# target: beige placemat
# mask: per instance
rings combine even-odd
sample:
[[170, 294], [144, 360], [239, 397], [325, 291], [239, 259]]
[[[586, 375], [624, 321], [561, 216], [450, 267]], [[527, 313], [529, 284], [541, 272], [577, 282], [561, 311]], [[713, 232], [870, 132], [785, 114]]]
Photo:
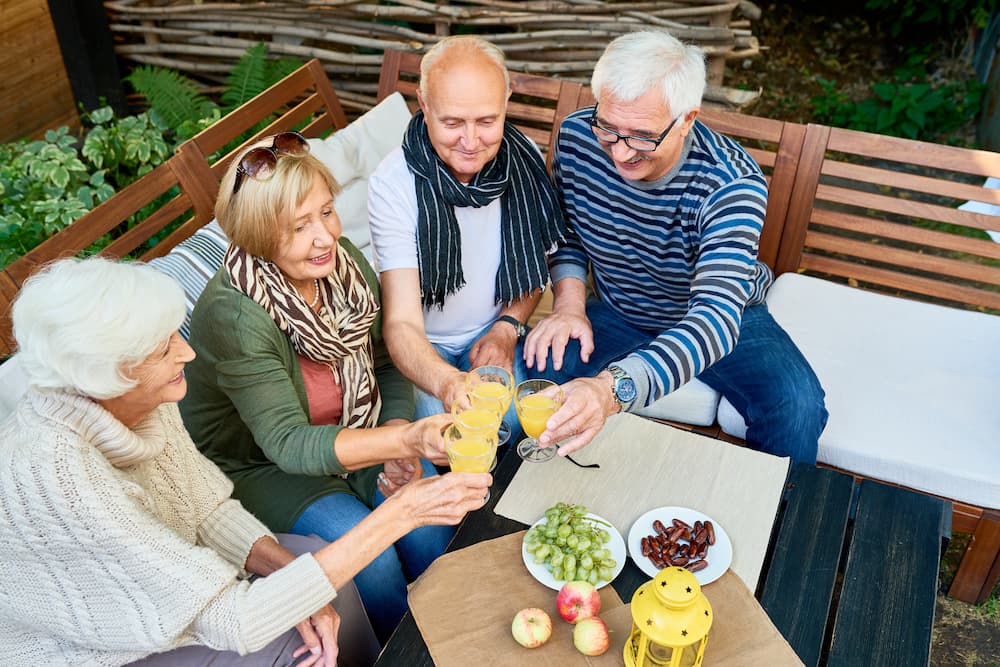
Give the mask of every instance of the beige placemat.
[[584, 505], [614, 524], [626, 540], [632, 523], [648, 510], [663, 506], [691, 507], [712, 517], [730, 535], [734, 553], [731, 568], [751, 590], [755, 591], [790, 461], [627, 414], [612, 416], [597, 437], [586, 447], [572, 455], [580, 463], [600, 463], [600, 470], [578, 468], [560, 457], [540, 464], [523, 463], [496, 506], [495, 513], [530, 525], [540, 518], [547, 508], [560, 500]]
[[[436, 667], [467, 667], [471, 665], [498, 667], [586, 665], [601, 666], [620, 665], [630, 622], [626, 623], [625, 631], [613, 632], [611, 648], [603, 655], [590, 658], [582, 655], [573, 646], [572, 627], [558, 616], [555, 603], [557, 591], [545, 587], [532, 577], [523, 563], [521, 549], [524, 531], [485, 542], [439, 557], [409, 589], [410, 610]], [[535, 649], [527, 649], [516, 643], [511, 634], [511, 623], [518, 610], [535, 606], [546, 611], [552, 619], [553, 631], [549, 642]], [[622, 601], [610, 585], [600, 589], [602, 601], [602, 615], [621, 606]]]

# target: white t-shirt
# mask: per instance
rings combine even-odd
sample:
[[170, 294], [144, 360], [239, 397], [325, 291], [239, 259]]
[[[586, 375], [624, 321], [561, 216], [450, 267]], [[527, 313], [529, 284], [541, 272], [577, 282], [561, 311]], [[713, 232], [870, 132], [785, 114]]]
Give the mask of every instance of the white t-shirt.
[[[455, 211], [460, 231], [462, 266], [465, 284], [459, 291], [446, 297], [443, 310], [436, 308], [424, 309], [425, 329], [429, 342], [443, 346], [454, 354], [461, 354], [484, 328], [496, 320], [502, 307], [495, 302], [495, 281], [501, 254], [501, 197], [484, 207], [456, 207]], [[417, 229], [418, 209], [414, 178], [407, 166], [402, 149], [398, 148], [387, 155], [370, 177], [368, 185], [369, 222], [374, 250], [375, 267], [378, 272], [407, 268], [418, 269], [417, 246]]]

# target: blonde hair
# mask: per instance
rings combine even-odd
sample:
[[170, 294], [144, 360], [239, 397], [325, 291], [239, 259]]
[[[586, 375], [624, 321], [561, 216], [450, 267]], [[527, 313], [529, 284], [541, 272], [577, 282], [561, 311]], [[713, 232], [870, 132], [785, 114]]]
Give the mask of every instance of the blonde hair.
[[510, 77], [504, 54], [496, 45], [477, 35], [460, 35], [445, 37], [439, 41], [427, 51], [421, 60], [419, 90], [421, 96], [425, 101], [428, 97], [428, 80], [441, 58], [454, 50], [458, 56], [474, 54], [479, 54], [484, 56], [494, 63], [503, 73], [505, 89], [510, 90]]
[[[215, 207], [216, 218], [231, 242], [253, 256], [271, 259], [282, 240], [291, 234], [289, 222], [294, 216], [296, 208], [305, 200], [312, 188], [316, 175], [320, 176], [330, 189], [332, 197], [340, 193], [340, 187], [327, 167], [312, 154], [281, 154], [270, 177], [261, 181], [244, 175], [239, 191], [233, 192], [239, 163], [251, 147], [232, 162], [223, 177]], [[254, 146], [270, 146], [270, 138]]]
[[658, 86], [672, 115], [676, 117], [700, 107], [706, 83], [706, 69], [703, 50], [693, 45], [685, 45], [666, 31], [639, 31], [620, 36], [609, 44], [595, 66], [591, 80], [591, 87], [596, 100], [605, 92], [624, 102], [633, 101]]
[[177, 331], [187, 313], [182, 288], [170, 277], [146, 264], [92, 257], [88, 259], [69, 258], [50, 263], [26, 281], [12, 307], [13, 330], [19, 349], [18, 354], [30, 385], [43, 389], [66, 390], [96, 399], [107, 399], [123, 395], [137, 384], [137, 380], [127, 376], [127, 372], [147, 358]]

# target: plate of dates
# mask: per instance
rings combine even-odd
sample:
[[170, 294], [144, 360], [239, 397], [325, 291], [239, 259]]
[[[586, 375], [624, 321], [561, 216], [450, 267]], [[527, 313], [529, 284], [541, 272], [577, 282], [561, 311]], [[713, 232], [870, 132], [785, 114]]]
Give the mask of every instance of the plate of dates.
[[689, 569], [703, 586], [714, 581], [724, 574], [731, 564], [733, 553], [731, 540], [723, 528], [709, 516], [691, 508], [668, 506], [650, 510], [638, 518], [630, 528], [627, 544], [629, 554], [638, 567], [652, 578], [664, 567], [677, 566]]

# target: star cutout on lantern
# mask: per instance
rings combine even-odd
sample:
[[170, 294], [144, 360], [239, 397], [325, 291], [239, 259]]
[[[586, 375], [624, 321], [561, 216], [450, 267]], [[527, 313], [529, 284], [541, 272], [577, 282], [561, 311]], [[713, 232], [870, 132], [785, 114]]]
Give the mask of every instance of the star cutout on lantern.
[[646, 625], [649, 626], [653, 625], [652, 624], [651, 618], [646, 620]]
[[689, 587], [687, 587], [686, 590], [687, 593], [691, 593], [692, 591], [693, 590]]
[[688, 631], [685, 629], [686, 630], [682, 630], [681, 634], [686, 637], [688, 635]]

